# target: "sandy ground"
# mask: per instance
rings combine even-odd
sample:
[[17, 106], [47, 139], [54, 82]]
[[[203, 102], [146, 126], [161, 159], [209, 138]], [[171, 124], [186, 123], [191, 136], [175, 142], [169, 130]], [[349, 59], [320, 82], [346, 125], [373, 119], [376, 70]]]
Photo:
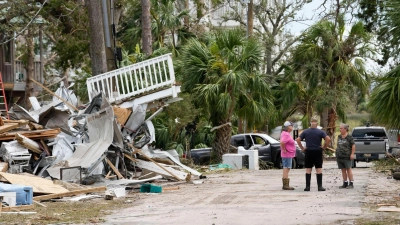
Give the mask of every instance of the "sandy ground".
[[393, 202], [393, 196], [400, 192], [400, 181], [389, 179], [382, 173], [376, 173], [370, 168], [371, 164], [359, 163], [353, 171], [355, 179], [355, 189], [338, 189], [342, 182], [341, 174], [334, 161], [324, 162], [323, 184], [327, 191], [318, 193], [314, 170], [313, 173], [310, 192], [304, 192], [305, 178], [305, 169], [291, 170], [289, 176], [291, 180], [290, 185], [296, 187], [294, 191], [282, 191], [281, 175], [283, 170], [268, 170], [254, 171], [246, 170], [217, 174], [208, 175], [203, 184], [179, 184], [181, 190], [168, 191], [158, 194], [150, 194], [140, 193], [140, 198], [132, 203], [132, 207], [124, 209], [106, 217], [106, 224], [209, 224], [280, 224], [284, 225], [297, 224], [353, 224], [357, 218], [366, 218], [378, 215], [370, 207], [380, 203]]

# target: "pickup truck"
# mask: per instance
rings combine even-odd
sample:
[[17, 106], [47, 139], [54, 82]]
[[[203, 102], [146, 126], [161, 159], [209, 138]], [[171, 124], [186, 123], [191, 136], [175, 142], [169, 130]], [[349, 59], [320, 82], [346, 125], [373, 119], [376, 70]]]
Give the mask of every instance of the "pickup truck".
[[372, 126], [365, 126], [361, 127], [355, 127], [352, 131], [351, 135], [353, 136], [355, 144], [355, 158], [353, 163], [353, 167], [356, 167], [356, 162], [362, 161], [363, 162], [367, 162], [371, 161], [385, 158], [387, 152], [389, 148], [388, 137], [387, 133], [384, 127]]
[[[282, 167], [281, 163], [280, 148], [280, 142], [273, 138], [268, 135], [260, 133], [248, 133], [244, 134], [238, 134], [231, 137], [230, 145], [236, 148], [240, 146], [244, 147], [247, 150], [258, 150], [259, 154], [259, 159], [268, 162], [274, 163], [275, 167], [280, 168]], [[201, 164], [209, 161], [210, 158], [211, 148], [207, 148], [203, 149], [191, 149], [191, 156], [195, 164]], [[302, 168], [304, 165], [304, 155], [298, 146], [296, 148], [296, 156], [292, 164], [292, 168]]]

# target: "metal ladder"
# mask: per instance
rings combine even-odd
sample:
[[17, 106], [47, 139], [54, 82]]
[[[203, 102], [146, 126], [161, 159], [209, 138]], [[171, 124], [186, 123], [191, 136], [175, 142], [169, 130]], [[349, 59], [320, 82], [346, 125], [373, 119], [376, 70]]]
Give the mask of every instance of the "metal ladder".
[[7, 119], [9, 119], [8, 109], [8, 105], [6, 99], [5, 93], [3, 80], [2, 78], [2, 74], [0, 71], [0, 111], [2, 116], [6, 116]]

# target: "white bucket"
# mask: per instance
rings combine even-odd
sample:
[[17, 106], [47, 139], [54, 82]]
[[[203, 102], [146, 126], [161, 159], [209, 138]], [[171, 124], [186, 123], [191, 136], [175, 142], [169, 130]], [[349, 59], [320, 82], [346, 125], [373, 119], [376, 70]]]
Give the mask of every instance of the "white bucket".
[[117, 197], [122, 197], [126, 196], [126, 192], [125, 187], [120, 187], [122, 188], [115, 188], [113, 189], [115, 196], [115, 197], [119, 198]]

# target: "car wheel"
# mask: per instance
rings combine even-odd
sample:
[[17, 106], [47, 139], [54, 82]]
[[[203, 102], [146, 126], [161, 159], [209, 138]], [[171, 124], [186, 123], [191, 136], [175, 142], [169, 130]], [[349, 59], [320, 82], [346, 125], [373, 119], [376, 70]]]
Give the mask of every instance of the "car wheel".
[[293, 158], [292, 161], [292, 169], [296, 169], [297, 167], [297, 163], [296, 158]]
[[280, 169], [284, 168], [282, 166], [282, 159], [280, 155], [280, 151], [279, 154], [276, 158], [275, 165], [276, 168]]

